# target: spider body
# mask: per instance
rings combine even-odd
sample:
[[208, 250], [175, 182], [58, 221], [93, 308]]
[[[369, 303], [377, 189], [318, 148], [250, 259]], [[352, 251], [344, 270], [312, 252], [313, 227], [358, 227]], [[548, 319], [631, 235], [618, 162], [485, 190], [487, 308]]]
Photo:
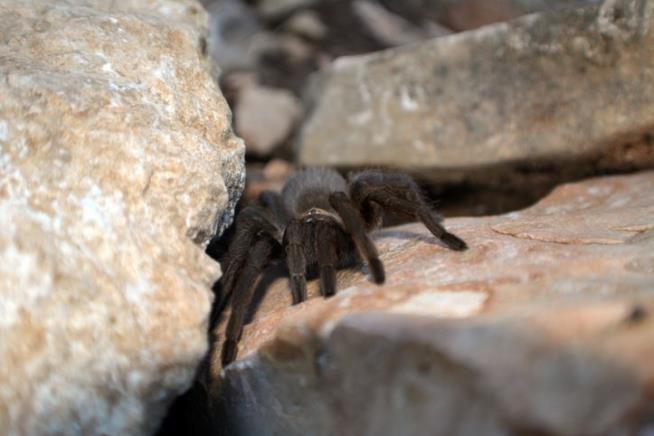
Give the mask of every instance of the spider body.
[[[324, 250], [333, 250], [336, 254], [330, 263], [337, 269], [353, 266], [358, 260], [352, 238], [346, 232], [341, 218], [331, 205], [328, 199], [332, 194], [345, 191], [348, 187], [345, 179], [337, 172], [324, 169], [312, 169], [300, 172], [288, 180], [282, 191], [281, 198], [285, 215], [276, 217], [287, 227], [289, 221], [296, 220], [301, 224], [292, 229], [299, 232], [297, 240], [302, 241], [301, 246], [305, 260], [307, 277], [315, 277], [319, 274], [320, 266], [319, 253]], [[262, 203], [270, 208], [271, 204], [275, 202], [275, 194], [265, 193], [262, 199]], [[295, 235], [292, 231], [284, 234], [283, 246], [289, 247]], [[294, 296], [294, 303], [298, 303], [307, 297], [303, 295]], [[334, 293], [333, 289], [321, 289], [324, 295], [330, 295]], [[297, 290], [302, 293], [301, 289]]]
[[368, 234], [382, 223], [384, 210], [389, 210], [423, 222], [428, 229], [450, 249], [463, 250], [467, 248], [465, 242], [441, 226], [442, 218], [426, 204], [416, 183], [406, 174], [375, 171], [364, 171], [351, 176], [349, 182], [336, 172], [328, 169], [308, 169], [295, 174], [284, 186], [281, 195], [268, 191], [261, 194], [259, 206], [245, 208], [237, 217], [234, 239], [229, 247], [227, 264], [222, 281], [224, 295], [232, 300], [232, 312], [228, 321], [221, 356], [223, 367], [234, 360], [248, 309], [253, 296], [256, 280], [269, 263], [277, 259], [284, 259], [288, 268], [290, 288], [294, 305], [306, 300], [306, 277], [320, 277], [320, 293], [327, 298], [336, 292], [336, 270], [353, 266], [364, 261], [368, 266], [374, 282], [381, 284], [385, 279], [384, 267]]

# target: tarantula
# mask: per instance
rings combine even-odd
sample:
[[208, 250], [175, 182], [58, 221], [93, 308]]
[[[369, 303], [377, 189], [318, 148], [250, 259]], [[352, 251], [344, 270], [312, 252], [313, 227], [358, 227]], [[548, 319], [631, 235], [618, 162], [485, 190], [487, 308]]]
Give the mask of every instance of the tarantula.
[[285, 258], [289, 274], [293, 305], [306, 300], [306, 276], [320, 276], [320, 293], [327, 298], [336, 292], [336, 270], [353, 266], [365, 259], [375, 283], [382, 284], [385, 279], [384, 267], [368, 232], [381, 225], [384, 209], [419, 220], [450, 249], [459, 251], [467, 249], [467, 243], [441, 226], [442, 218], [427, 205], [417, 185], [412, 178], [404, 174], [376, 171], [365, 171], [353, 174], [348, 182], [336, 171], [325, 169], [307, 169], [296, 174], [286, 182], [281, 195], [267, 190], [259, 196], [262, 207], [253, 206], [243, 209], [237, 217], [234, 238], [229, 246], [226, 268], [222, 280], [224, 298], [232, 298], [232, 311], [227, 326], [221, 356], [223, 368], [235, 359], [248, 308], [253, 298], [255, 281], [273, 259]]

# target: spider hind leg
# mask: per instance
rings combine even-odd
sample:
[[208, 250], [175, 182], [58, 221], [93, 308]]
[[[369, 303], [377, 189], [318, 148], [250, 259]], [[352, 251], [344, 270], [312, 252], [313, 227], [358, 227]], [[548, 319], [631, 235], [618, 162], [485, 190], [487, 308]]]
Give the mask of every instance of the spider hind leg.
[[398, 173], [389, 173], [378, 171], [364, 171], [353, 176], [350, 188], [350, 194], [353, 200], [360, 210], [369, 211], [375, 210], [375, 203], [379, 209], [386, 209], [395, 211], [414, 218], [422, 222], [432, 234], [445, 244], [448, 248], [457, 251], [462, 251], [468, 248], [466, 242], [452, 233], [448, 232], [442, 224], [442, 217], [428, 206], [424, 199], [418, 186], [410, 176]]
[[237, 352], [237, 345], [240, 338], [247, 313], [255, 291], [255, 282], [272, 257], [276, 254], [281, 238], [278, 227], [272, 222], [268, 214], [256, 207], [248, 207], [239, 214], [236, 223], [236, 231], [234, 239], [230, 245], [228, 262], [221, 280], [223, 293], [221, 302], [215, 302], [219, 307], [232, 300], [232, 311], [225, 332], [225, 339], [222, 349], [221, 358], [222, 366], [226, 365], [235, 359]]
[[279, 230], [266, 213], [257, 207], [247, 207], [238, 216], [236, 220], [236, 230], [234, 238], [229, 247], [227, 262], [221, 282], [222, 286], [222, 301], [218, 302], [219, 306], [222, 306], [228, 302], [232, 295], [234, 287], [258, 234], [266, 234], [281, 244], [281, 235]]

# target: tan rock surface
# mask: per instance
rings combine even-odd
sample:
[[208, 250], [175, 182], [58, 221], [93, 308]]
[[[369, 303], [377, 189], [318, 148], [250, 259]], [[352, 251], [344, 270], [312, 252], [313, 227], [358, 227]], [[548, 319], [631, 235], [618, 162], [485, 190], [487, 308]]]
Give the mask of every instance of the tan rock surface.
[[628, 176], [599, 178], [560, 187], [533, 207], [498, 217], [447, 219], [446, 226], [465, 239], [471, 248], [462, 254], [443, 249], [421, 225], [413, 224], [378, 231], [374, 236], [387, 270], [387, 283], [380, 288], [359, 271], [340, 273], [338, 294], [328, 301], [317, 296], [317, 282], [310, 283], [310, 294], [315, 298], [292, 308], [286, 279], [277, 280], [269, 289], [241, 342], [240, 360], [223, 371], [218, 409], [234, 434], [343, 435], [401, 434], [406, 435], [503, 435], [507, 434], [592, 435], [644, 434], [654, 415], [651, 405], [654, 374], [651, 363], [654, 356], [654, 198], [654, 171]]
[[219, 267], [204, 254], [202, 247], [216, 231], [228, 225], [243, 184], [243, 143], [231, 133], [229, 109], [207, 71], [204, 50], [205, 13], [196, 1], [134, 0], [128, 2], [74, 1], [2, 1], [0, 5], [0, 424], [0, 433], [17, 435], [76, 434], [148, 434], [155, 430], [171, 399], [189, 386], [200, 358], [206, 350], [206, 331], [211, 300], [210, 284], [219, 276]]
[[408, 47], [337, 60], [332, 67], [317, 80], [312, 95], [316, 105], [304, 126], [298, 150], [300, 164], [350, 167], [389, 166], [411, 172], [435, 183], [466, 181], [484, 186], [524, 186], [532, 190], [523, 180], [538, 182], [542, 179], [563, 180], [610, 169], [654, 168], [654, 80], [654, 3], [646, 0], [608, 0], [601, 8], [592, 6], [524, 17], [514, 21], [419, 43]]

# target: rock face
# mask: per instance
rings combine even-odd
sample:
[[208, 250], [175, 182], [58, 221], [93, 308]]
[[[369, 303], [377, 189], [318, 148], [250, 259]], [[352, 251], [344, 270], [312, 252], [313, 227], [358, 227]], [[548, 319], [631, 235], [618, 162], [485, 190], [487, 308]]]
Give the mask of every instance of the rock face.
[[434, 182], [466, 182], [503, 186], [509, 181], [516, 187], [528, 176], [562, 178], [611, 170], [646, 168], [654, 166], [654, 15], [654, 3], [644, 0], [608, 1], [601, 8], [593, 6], [532, 16], [466, 33], [439, 38], [407, 47], [362, 56], [341, 59], [314, 83], [314, 111], [305, 125], [297, 153], [300, 163], [306, 165], [334, 165], [342, 167], [389, 166], [404, 169]]
[[0, 284], [0, 432], [15, 435], [82, 434], [148, 434], [154, 431], [172, 398], [188, 387], [207, 345], [206, 331], [211, 300], [210, 285], [219, 275], [219, 268], [201, 249], [216, 232], [228, 225], [243, 183], [243, 143], [231, 133], [229, 109], [208, 73], [205, 55], [205, 13], [196, 1], [15, 1], [0, 1]]
[[462, 254], [443, 249], [421, 225], [413, 224], [379, 231], [374, 237], [387, 270], [387, 283], [380, 288], [359, 271], [341, 273], [338, 294], [327, 301], [317, 296], [317, 282], [310, 283], [310, 294], [316, 298], [291, 308], [287, 281], [282, 279], [270, 286], [252, 323], [244, 330], [239, 360], [223, 371], [217, 399], [219, 418], [228, 424], [228, 434], [343, 435], [401, 434], [406, 435], [507, 435], [511, 434], [590, 435], [648, 434], [654, 424], [652, 404], [654, 343], [654, 189], [654, 171], [630, 176], [610, 177], [561, 186], [538, 204], [523, 211], [497, 217], [449, 219], [445, 225], [464, 238], [471, 248]]

